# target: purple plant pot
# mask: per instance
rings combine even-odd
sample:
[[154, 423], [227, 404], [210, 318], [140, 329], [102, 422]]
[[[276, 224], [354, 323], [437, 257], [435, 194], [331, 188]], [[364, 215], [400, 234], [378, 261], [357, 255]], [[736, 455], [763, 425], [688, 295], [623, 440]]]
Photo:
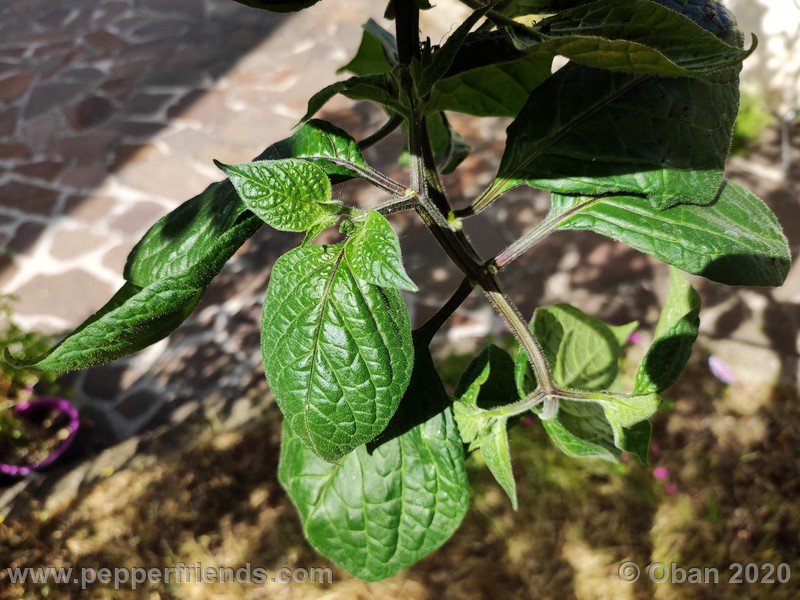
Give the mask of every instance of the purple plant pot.
[[12, 410], [15, 417], [34, 421], [52, 412], [59, 412], [68, 418], [69, 436], [64, 440], [43, 460], [33, 464], [15, 465], [0, 462], [0, 473], [11, 476], [23, 476], [46, 467], [58, 459], [69, 447], [73, 442], [79, 428], [79, 413], [77, 408], [69, 401], [63, 398], [53, 397], [43, 397], [15, 405]]

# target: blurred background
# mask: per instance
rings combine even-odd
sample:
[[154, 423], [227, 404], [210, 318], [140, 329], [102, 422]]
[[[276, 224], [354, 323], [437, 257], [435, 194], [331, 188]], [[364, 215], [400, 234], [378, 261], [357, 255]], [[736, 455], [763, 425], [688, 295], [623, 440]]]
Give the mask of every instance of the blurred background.
[[[154, 221], [220, 177], [211, 159], [241, 163], [290, 133], [314, 91], [337, 79], [336, 69], [354, 53], [366, 18], [382, 19], [384, 2], [326, 0], [299, 15], [283, 16], [257, 12], [227, 0], [6, 0], [0, 4], [0, 249], [0, 345], [34, 351], [75, 326], [106, 302], [119, 285], [126, 254]], [[701, 335], [685, 377], [673, 388], [655, 421], [651, 466], [570, 460], [551, 447], [538, 423], [524, 422], [510, 433], [521, 508], [515, 513], [477, 456], [469, 460], [475, 499], [462, 528], [439, 552], [388, 581], [367, 585], [336, 571], [334, 585], [152, 587], [150, 597], [413, 598], [557, 597], [562, 598], [796, 598], [800, 593], [800, 410], [798, 403], [800, 266], [781, 289], [731, 288], [695, 278], [703, 303]], [[103, 368], [36, 383], [28, 375], [0, 366], [0, 424], [11, 403], [42, 393], [68, 397], [80, 410], [80, 432], [67, 453], [51, 468], [27, 477], [0, 479], [0, 566], [168, 566], [179, 563], [277, 568], [328, 566], [304, 541], [295, 511], [275, 480], [281, 420], [263, 378], [258, 345], [261, 302], [273, 260], [299, 242], [299, 237], [264, 229], [240, 251], [211, 287], [194, 315], [173, 336], [136, 356]], [[744, 70], [742, 107], [728, 174], [768, 202], [785, 227], [795, 259], [800, 241], [800, 8], [794, 0], [729, 0], [745, 31], [757, 33], [761, 43]], [[508, 289], [526, 316], [538, 305], [567, 301], [615, 325], [638, 320], [642, 325], [628, 355], [632, 366], [645, 350], [666, 291], [667, 269], [626, 247], [589, 233], [565, 232], [554, 236], [504, 274]], [[742, 587], [623, 583], [616, 574], [623, 560], [727, 568], [731, 562], [789, 563], [794, 573], [791, 583]], [[423, 323], [460, 283], [460, 277], [423, 226], [409, 214], [392, 217], [403, 242], [408, 270], [424, 292], [406, 297], [414, 322]], [[455, 315], [434, 342], [445, 380], [453, 387], [473, 351], [491, 340], [507, 344], [507, 331], [476, 294]], [[489, 183], [503, 148], [506, 120], [453, 117], [453, 126], [473, 145], [473, 153], [446, 185], [456, 203], [465, 204]], [[548, 211], [548, 195], [518, 189], [465, 227], [484, 256], [491, 256], [534, 224]], [[337, 97], [320, 114], [360, 139], [383, 123], [381, 111]], [[442, 0], [423, 16], [423, 30], [437, 44], [464, 12], [454, 0]], [[403, 145], [397, 134], [367, 153], [368, 160], [404, 180], [394, 161]], [[0, 596], [68, 596], [75, 589], [13, 587], [0, 572]], [[368, 207], [382, 200], [370, 189], [350, 183], [336, 193]]]

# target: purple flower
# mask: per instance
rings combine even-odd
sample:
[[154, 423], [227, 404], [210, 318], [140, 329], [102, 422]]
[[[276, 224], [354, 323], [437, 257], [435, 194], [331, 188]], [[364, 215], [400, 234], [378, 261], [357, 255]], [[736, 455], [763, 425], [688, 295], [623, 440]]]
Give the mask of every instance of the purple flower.
[[667, 468], [662, 466], [659, 466], [654, 469], [652, 473], [655, 478], [662, 481], [668, 479], [669, 475], [669, 472]]
[[637, 332], [632, 332], [628, 338], [628, 343], [632, 344], [636, 344], [640, 342], [641, 342], [642, 338], [641, 334]]
[[533, 418], [529, 416], [525, 416], [521, 421], [523, 426], [528, 427], [532, 426], [534, 422]]
[[708, 358], [708, 365], [710, 370], [715, 377], [728, 386], [736, 380], [734, 373], [730, 369], [719, 357], [713, 355]]

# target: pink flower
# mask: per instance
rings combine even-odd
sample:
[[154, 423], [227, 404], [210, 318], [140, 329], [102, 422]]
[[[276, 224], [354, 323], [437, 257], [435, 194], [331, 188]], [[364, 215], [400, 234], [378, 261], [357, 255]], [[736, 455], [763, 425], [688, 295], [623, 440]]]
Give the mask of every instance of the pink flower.
[[678, 492], [678, 488], [676, 484], [671, 482], [666, 484], [665, 488], [666, 492], [670, 495], [676, 495]]
[[620, 460], [625, 463], [629, 463], [631, 459], [630, 454], [626, 452], [622, 452], [621, 457], [620, 455]]
[[632, 332], [634, 333], [631, 333], [628, 339], [628, 343], [632, 344], [636, 344], [640, 342], [641, 342], [642, 338], [641, 334], [637, 332]]
[[669, 470], [665, 467], [661, 466], [655, 468], [652, 473], [654, 477], [659, 480], [664, 480], [668, 479], [669, 475]]
[[729, 385], [737, 379], [734, 374], [730, 369], [719, 357], [713, 355], [708, 358], [708, 365], [713, 375], [724, 384]]
[[652, 443], [651, 446], [651, 452], [654, 454], [658, 454], [660, 451], [660, 446], [656, 443]]
[[530, 427], [534, 423], [534, 419], [529, 416], [527, 416], [522, 419], [522, 425], [526, 427]]

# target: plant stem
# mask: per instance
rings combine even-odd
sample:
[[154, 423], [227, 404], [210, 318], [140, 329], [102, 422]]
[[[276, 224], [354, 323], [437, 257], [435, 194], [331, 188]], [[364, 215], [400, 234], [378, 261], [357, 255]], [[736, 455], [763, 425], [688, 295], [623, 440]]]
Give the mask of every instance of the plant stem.
[[417, 206], [416, 193], [413, 197], [396, 199], [387, 201], [376, 206], [373, 210], [374, 210], [385, 216], [402, 211], [413, 209]]
[[[484, 265], [463, 232], [454, 228], [445, 217], [450, 211], [439, 176], [434, 163], [428, 134], [423, 117], [418, 110], [418, 99], [414, 94], [412, 85], [406, 72], [405, 90], [408, 96], [409, 113], [408, 124], [408, 144], [411, 157], [411, 186], [418, 194], [417, 212], [451, 259], [464, 274], [470, 286], [479, 286], [495, 309], [499, 313], [528, 355], [539, 385], [539, 390], [546, 394], [552, 393], [555, 388], [543, 351], [520, 314], [502, 290], [491, 269]], [[409, 67], [413, 58], [419, 56], [420, 45], [419, 28], [419, 10], [414, 0], [393, 0], [395, 9], [398, 52], [401, 64]]]
[[539, 390], [516, 402], [491, 409], [486, 410], [484, 414], [488, 417], [510, 417], [525, 413], [547, 400], [549, 396], [544, 392]]
[[501, 270], [521, 256], [552, 233], [569, 217], [597, 201], [602, 200], [604, 195], [581, 202], [561, 213], [553, 216], [549, 215], [529, 231], [510, 245], [488, 263], [498, 270]]
[[[496, 25], [502, 25], [524, 31], [528, 35], [537, 39], [542, 40], [543, 36], [531, 28], [495, 10], [491, 10], [486, 14], [487, 18]], [[477, 0], [458, 0], [463, 4], [475, 10], [485, 7], [489, 2], [481, 2]]]
[[413, 195], [414, 190], [409, 189], [408, 187], [392, 179], [386, 175], [368, 165], [359, 165], [345, 159], [334, 157], [329, 157], [319, 156], [327, 161], [340, 165], [356, 173], [362, 178], [389, 193], [399, 197], [409, 197]]
[[430, 341], [436, 333], [452, 315], [463, 303], [473, 290], [473, 285], [468, 278], [464, 278], [449, 300], [425, 323], [416, 330]]
[[376, 131], [359, 142], [358, 143], [359, 150], [365, 150], [379, 142], [388, 136], [398, 128], [402, 123], [402, 116], [395, 114], [383, 125]]

